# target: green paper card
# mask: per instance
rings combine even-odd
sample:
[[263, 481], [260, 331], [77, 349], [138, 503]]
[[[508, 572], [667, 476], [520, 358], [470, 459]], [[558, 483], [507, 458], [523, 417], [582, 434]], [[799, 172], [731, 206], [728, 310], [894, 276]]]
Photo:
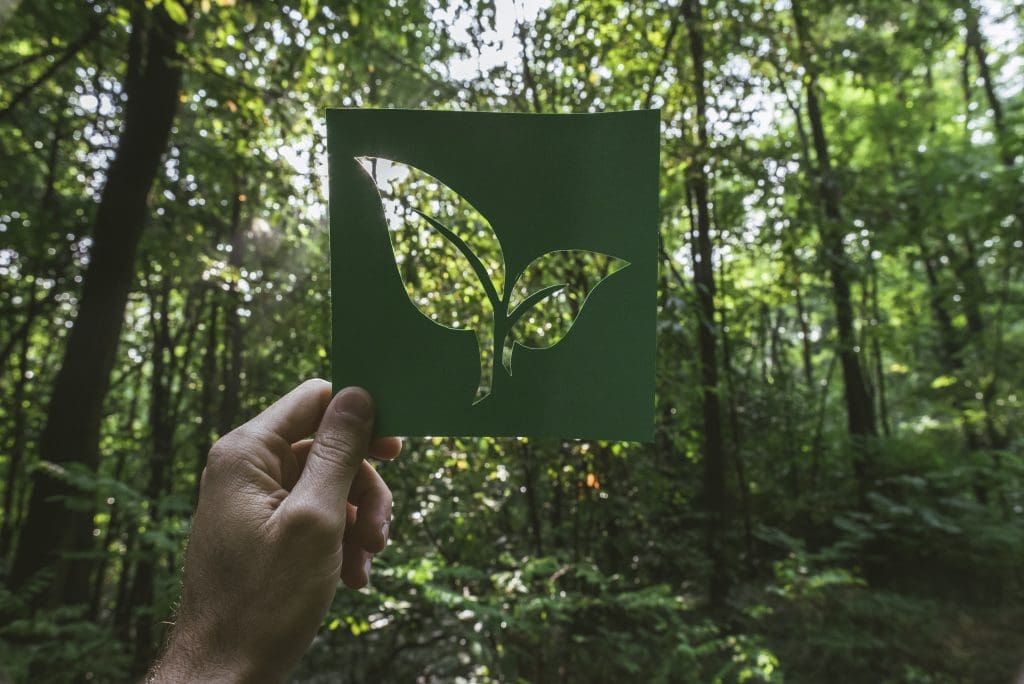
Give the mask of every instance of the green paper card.
[[335, 387], [358, 385], [369, 389], [377, 404], [377, 431], [379, 435], [520, 436], [649, 441], [653, 436], [658, 225], [659, 113], [653, 110], [616, 113], [552, 115], [341, 109], [327, 111], [332, 275], [332, 370]]

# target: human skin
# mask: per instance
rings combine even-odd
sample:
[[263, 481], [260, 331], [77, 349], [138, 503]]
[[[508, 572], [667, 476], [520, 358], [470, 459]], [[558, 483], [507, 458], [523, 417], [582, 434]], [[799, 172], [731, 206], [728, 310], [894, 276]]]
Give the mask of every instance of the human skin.
[[398, 455], [402, 443], [396, 438], [371, 439], [374, 414], [372, 398], [361, 388], [346, 388], [333, 397], [329, 382], [311, 379], [293, 390], [256, 417], [220, 439], [210, 451], [188, 544], [180, 602], [164, 655], [149, 674], [150, 682], [283, 682], [310, 645], [329, 608], [340, 579], [352, 589], [367, 585], [373, 555], [386, 547], [393, 499], [390, 490], [364, 456], [390, 461]]

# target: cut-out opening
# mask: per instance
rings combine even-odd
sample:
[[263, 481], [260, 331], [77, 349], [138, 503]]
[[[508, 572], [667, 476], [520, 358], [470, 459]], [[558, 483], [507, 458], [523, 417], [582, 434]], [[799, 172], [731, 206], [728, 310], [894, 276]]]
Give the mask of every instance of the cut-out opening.
[[504, 287], [504, 258], [500, 244], [489, 223], [467, 200], [433, 176], [408, 164], [375, 157], [357, 157], [356, 161], [372, 180], [380, 198], [396, 264], [408, 297], [418, 312], [436, 324], [454, 330], [468, 330], [476, 334], [481, 369], [475, 401], [481, 401], [490, 394], [493, 376], [494, 348], [491, 334], [500, 287]]
[[509, 298], [509, 333], [503, 343], [502, 362], [511, 373], [511, 360], [515, 344], [536, 350], [552, 347], [566, 337], [577, 320], [592, 292], [610, 276], [628, 266], [629, 262], [603, 253], [584, 250], [559, 250], [545, 254], [531, 262], [516, 279]]
[[506, 287], [505, 263], [501, 245], [488, 220], [464, 198], [435, 177], [408, 164], [376, 157], [355, 157], [358, 164], [370, 176], [379, 194], [397, 268], [410, 301], [423, 316], [448, 329], [474, 331], [479, 349], [480, 373], [474, 403], [479, 403], [495, 392], [503, 374], [495, 369], [496, 356], [500, 353], [504, 372], [510, 376], [515, 345], [538, 349], [551, 347], [567, 335], [592, 291], [610, 275], [628, 266], [628, 262], [609, 255], [583, 250], [557, 250], [538, 257], [521, 272], [513, 284]]

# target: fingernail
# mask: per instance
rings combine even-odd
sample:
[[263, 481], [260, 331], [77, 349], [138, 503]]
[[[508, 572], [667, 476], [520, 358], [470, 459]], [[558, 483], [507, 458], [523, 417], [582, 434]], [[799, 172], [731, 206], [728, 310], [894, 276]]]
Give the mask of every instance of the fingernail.
[[365, 563], [364, 571], [367, 583], [370, 581], [371, 569], [372, 559], [368, 558]]
[[390, 521], [385, 521], [381, 526], [380, 530], [383, 542], [386, 544], [388, 540], [389, 536]]
[[335, 399], [335, 410], [340, 413], [348, 415], [362, 422], [367, 422], [373, 418], [373, 408], [369, 395], [364, 389], [356, 387], [350, 387], [341, 391]]

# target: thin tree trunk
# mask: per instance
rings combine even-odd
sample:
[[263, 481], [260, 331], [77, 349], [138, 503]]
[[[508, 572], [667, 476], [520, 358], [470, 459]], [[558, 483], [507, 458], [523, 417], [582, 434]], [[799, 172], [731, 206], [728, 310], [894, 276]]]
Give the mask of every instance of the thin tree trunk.
[[[21, 339], [14, 387], [11, 399], [12, 413], [12, 441], [8, 459], [2, 510], [3, 522], [0, 532], [0, 559], [6, 558], [14, 531], [15, 506], [18, 499], [16, 495], [21, 477], [22, 466], [24, 459], [27, 435], [27, 417], [24, 409], [26, 384], [28, 379], [28, 357], [30, 349], [30, 327], [26, 329]], [[35, 300], [33, 291], [33, 298], [30, 302], [30, 317]]]
[[810, 486], [812, 490], [817, 488], [820, 474], [820, 467], [824, 454], [824, 446], [823, 441], [828, 395], [838, 355], [833, 355], [830, 361], [821, 385], [819, 405], [815, 430], [812, 442], [812, 456]]
[[[1006, 131], [1003, 113], [1003, 108], [995, 89], [995, 85], [987, 58], [987, 51], [983, 37], [980, 31], [980, 19], [978, 9], [969, 1], [964, 3], [966, 36], [965, 37], [965, 60], [968, 53], [973, 53], [978, 66], [984, 92], [990, 109], [997, 138], [1001, 145], [1001, 152], [1003, 164], [1011, 168], [1014, 162], [1012, 154], [1006, 143]], [[965, 71], [967, 66], [965, 61]]]
[[802, 365], [805, 383], [809, 389], [813, 389], [814, 383], [810, 331], [808, 319], [803, 300], [801, 279], [798, 277], [797, 281], [794, 286], [795, 290], [795, 299], [797, 310], [799, 324], [801, 332], [801, 353]]
[[[746, 474], [746, 466], [743, 451], [741, 428], [738, 414], [730, 338], [727, 331], [728, 325], [724, 307], [717, 307], [719, 319], [719, 332], [722, 342], [723, 369], [728, 399], [728, 412], [731, 443], [731, 454], [738, 485], [740, 509], [743, 523], [745, 560], [747, 572], [754, 575], [753, 527], [750, 502], [750, 488]], [[721, 290], [725, 291], [726, 279], [726, 271], [723, 263], [720, 273]]]
[[872, 446], [870, 442], [876, 434], [876, 424], [873, 406], [860, 360], [860, 350], [857, 344], [850, 283], [854, 271], [843, 243], [841, 190], [831, 162], [819, 100], [816, 69], [808, 56], [809, 37], [807, 25], [799, 0], [793, 0], [792, 8], [806, 74], [804, 82], [808, 116], [817, 163], [820, 197], [824, 211], [824, 222], [820, 230], [821, 242], [829, 273], [836, 316], [839, 359], [842, 371], [848, 430], [854, 442], [853, 472], [863, 495], [868, 485]]
[[534, 552], [537, 557], [544, 556], [544, 545], [542, 523], [536, 489], [536, 478], [531, 464], [534, 457], [528, 443], [524, 443], [522, 447], [521, 458], [524, 491], [533, 539]]
[[877, 271], [872, 264], [871, 271], [871, 314], [873, 321], [871, 328], [871, 343], [876, 375], [877, 394], [879, 407], [879, 417], [883, 433], [886, 437], [891, 436], [891, 431], [884, 368], [880, 342], [878, 338], [878, 327], [881, 321], [881, 316], [879, 303], [878, 280]]
[[[957, 334], [953, 326], [951, 317], [945, 307], [933, 257], [929, 254], [922, 239], [920, 245], [921, 255], [930, 292], [929, 297], [930, 305], [939, 335], [938, 360], [943, 373], [955, 377], [963, 368], [962, 353], [965, 341], [963, 336]], [[967, 449], [972, 452], [986, 448], [985, 441], [973, 423], [968, 406], [961, 389], [957, 386], [952, 403], [958, 414]], [[983, 504], [989, 501], [989, 486], [979, 477], [975, 477], [973, 487], [976, 501]], [[998, 457], [994, 456], [997, 472], [1000, 466]]]
[[[223, 390], [218, 416], [217, 431], [219, 435], [225, 434], [233, 428], [240, 412], [243, 334], [238, 308], [241, 301], [233, 284], [229, 293], [228, 302], [224, 309], [225, 333], [225, 351], [228, 357], [222, 366], [223, 373], [222, 378]], [[229, 265], [238, 269], [242, 263], [244, 244], [244, 232], [241, 219], [242, 202], [241, 197], [241, 181], [236, 179], [231, 218], [231, 243], [232, 248], [229, 258]]]
[[130, 640], [132, 608], [130, 600], [132, 589], [134, 572], [136, 565], [131, 558], [136, 552], [136, 543], [138, 535], [138, 525], [128, 525], [124, 543], [125, 550], [122, 556], [122, 564], [115, 596], [115, 602], [113, 622], [113, 633], [120, 642], [127, 644]]
[[715, 287], [710, 220], [709, 185], [706, 166], [710, 147], [707, 124], [707, 102], [705, 86], [705, 55], [702, 31], [702, 11], [698, 0], [683, 0], [682, 11], [689, 41], [696, 113], [696, 146], [688, 167], [688, 182], [692, 188], [697, 220], [694, 253], [694, 280], [698, 313], [698, 342], [702, 399], [703, 504], [707, 513], [706, 543], [712, 566], [709, 588], [709, 599], [712, 606], [723, 607], [730, 585], [725, 539], [727, 531], [726, 455], [723, 447], [719, 396], [715, 325]]
[[212, 434], [214, 427], [212, 415], [214, 396], [217, 385], [216, 375], [217, 367], [218, 324], [219, 312], [216, 293], [211, 290], [209, 300], [209, 317], [207, 323], [207, 336], [202, 365], [201, 378], [202, 387], [198, 407], [200, 419], [198, 448], [196, 456], [193, 505], [197, 504], [202, 473], [206, 463], [207, 455], [212, 445]]
[[[1016, 167], [1015, 149], [1017, 140], [1004, 122], [1003, 105], [997, 93], [995, 81], [988, 63], [986, 44], [980, 30], [980, 10], [970, 1], [964, 3], [966, 31], [964, 68], [965, 80], [968, 69], [966, 51], [972, 51], [978, 64], [979, 73], [992, 117], [1003, 166], [1011, 171]], [[1000, 434], [996, 428], [990, 409], [1001, 374], [1001, 350], [1004, 344], [1002, 325], [996, 324], [994, 332], [991, 359], [991, 376], [983, 390], [982, 405], [988, 441], [993, 448], [1003, 448], [1010, 442], [1010, 433]], [[1000, 322], [1010, 295], [1011, 283], [1016, 282], [1020, 259], [1012, 249], [1004, 257], [999, 298], [1000, 306], [996, 315]], [[1001, 241], [1004, 247], [1024, 238], [1024, 193], [1018, 192], [1013, 214], [1017, 230], [1016, 240], [1012, 238]], [[998, 454], [992, 454], [998, 469], [1001, 460]], [[975, 268], [977, 263], [976, 255], [970, 254]], [[969, 96], [969, 84], [965, 84], [965, 93]]]
[[[90, 614], [94, 621], [100, 617], [103, 595], [103, 588], [110, 559], [110, 548], [112, 541], [121, 534], [121, 525], [122, 505], [115, 499], [111, 506], [107, 528], [102, 547], [104, 553], [95, 572], [92, 594], [93, 599]], [[136, 419], [141, 391], [141, 386], [134, 390], [125, 422], [125, 428], [124, 433], [130, 437], [134, 434], [133, 426]], [[113, 473], [114, 480], [120, 482], [124, 476], [124, 471], [127, 461], [129, 449], [121, 449], [118, 454]], [[142, 376], [140, 372], [140, 386]]]
[[[56, 283], [41, 299], [37, 299], [40, 278], [34, 277], [29, 288], [25, 319], [17, 334], [10, 341], [11, 349], [16, 341], [20, 342], [21, 347], [17, 370], [17, 376], [13, 398], [13, 442], [10, 453], [3, 508], [3, 526], [0, 530], [0, 558], [5, 558], [12, 547], [16, 514], [22, 499], [21, 472], [27, 446], [27, 417], [24, 409], [26, 384], [28, 379], [28, 358], [34, 324], [50, 303], [56, 301]], [[57, 173], [59, 157], [59, 146], [64, 137], [62, 132], [63, 116], [57, 122], [48, 152], [46, 179], [39, 203], [39, 214], [44, 223], [52, 220], [54, 211]], [[63, 270], [62, 262], [69, 259], [59, 252], [54, 271], [55, 281], [59, 272]], [[0, 368], [4, 367], [7, 353], [0, 353]], [[37, 243], [37, 251], [42, 252], [42, 245]]]
[[[151, 304], [151, 323], [153, 338], [149, 399], [149, 421], [151, 441], [151, 452], [149, 476], [145, 494], [149, 505], [149, 528], [157, 528], [162, 521], [161, 503], [170, 485], [170, 473], [173, 460], [173, 441], [176, 423], [172, 412], [174, 382], [179, 360], [174, 352], [175, 340], [171, 334], [169, 303], [172, 289], [166, 281]], [[153, 628], [160, 616], [154, 612], [156, 571], [162, 554], [153, 544], [143, 538], [130, 599], [136, 618], [133, 672], [137, 674], [144, 673], [153, 659], [157, 642]], [[192, 297], [185, 300], [183, 326], [197, 325], [189, 314]], [[182, 359], [183, 373], [187, 371], [187, 360]], [[185, 384], [183, 379], [178, 385], [181, 392]]]

